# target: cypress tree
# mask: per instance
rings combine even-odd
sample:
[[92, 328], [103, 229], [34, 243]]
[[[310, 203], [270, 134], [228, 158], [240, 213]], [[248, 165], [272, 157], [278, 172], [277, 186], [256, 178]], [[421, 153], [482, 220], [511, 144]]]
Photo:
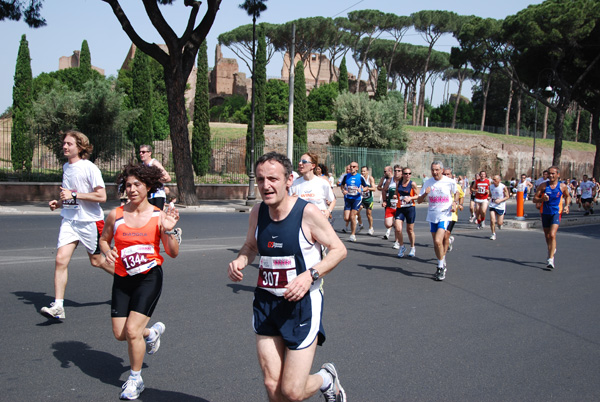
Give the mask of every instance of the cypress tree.
[[209, 120], [209, 93], [208, 70], [208, 61], [206, 40], [205, 39], [199, 47], [198, 58], [198, 62], [196, 87], [194, 109], [192, 139], [192, 162], [195, 173], [199, 176], [203, 176], [209, 171], [212, 152], [211, 148], [210, 139], [211, 138]]
[[301, 144], [307, 144], [307, 104], [306, 87], [304, 71], [304, 66], [302, 60], [299, 60], [295, 68], [294, 93], [294, 124], [293, 131], [294, 143]]
[[346, 65], [346, 61], [345, 57], [344, 57], [341, 62], [339, 70], [339, 78], [338, 85], [340, 94], [344, 92], [344, 91], [348, 91], [349, 87], [348, 77], [348, 73]]
[[24, 169], [29, 172], [31, 171], [34, 145], [30, 132], [27, 120], [31, 112], [33, 99], [32, 90], [32, 84], [33, 80], [31, 66], [31, 60], [26, 35], [22, 35], [19, 47], [15, 71], [13, 91], [13, 115], [11, 137], [11, 158], [13, 169], [19, 171]]
[[79, 66], [81, 77], [81, 82], [82, 84], [86, 82], [91, 79], [92, 75], [91, 53], [88, 45], [87, 40], [83, 40], [80, 53]]
[[376, 90], [374, 97], [375, 101], [379, 101], [381, 100], [387, 96], [387, 70], [385, 66], [383, 66], [380, 70], [377, 81], [377, 85]]
[[[266, 120], [266, 84], [267, 80], [266, 69], [267, 62], [266, 49], [266, 41], [263, 27], [257, 26], [257, 43], [255, 63], [255, 80], [254, 82], [255, 86], [254, 90], [255, 102], [255, 122], [254, 126], [255, 140], [255, 157], [259, 156], [263, 154], [263, 147], [265, 139], [264, 134], [264, 128]], [[251, 141], [252, 127], [249, 123], [246, 138], [246, 166], [249, 167], [250, 159]]]
[[152, 111], [152, 81], [149, 66], [148, 56], [139, 49], [137, 49], [133, 60], [132, 71], [132, 93], [133, 107], [140, 110], [141, 113], [138, 118], [134, 121], [131, 133], [131, 140], [134, 142], [136, 149], [143, 144], [151, 144], [153, 137], [152, 122], [153, 118]]

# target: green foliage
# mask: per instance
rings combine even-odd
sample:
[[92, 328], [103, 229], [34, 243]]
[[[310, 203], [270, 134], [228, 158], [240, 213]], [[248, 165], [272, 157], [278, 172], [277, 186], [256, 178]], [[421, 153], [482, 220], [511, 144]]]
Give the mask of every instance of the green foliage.
[[203, 176], [209, 171], [212, 152], [210, 142], [211, 136], [209, 122], [209, 98], [208, 67], [207, 47], [205, 39], [200, 46], [198, 54], [198, 60], [197, 77], [195, 99], [192, 138], [192, 162], [195, 173], [199, 176]]
[[294, 115], [293, 130], [294, 143], [303, 144], [307, 144], [307, 104], [306, 87], [303, 62], [299, 60], [295, 68], [294, 91], [294, 108], [293, 113]]
[[345, 91], [348, 91], [349, 85], [348, 78], [348, 74], [345, 57], [343, 57], [340, 65], [339, 72], [340, 75], [338, 83], [339, 87], [339, 92], [342, 93]]
[[241, 123], [247, 124], [249, 120], [247, 115], [243, 113], [237, 113], [247, 105], [246, 99], [240, 95], [233, 95], [224, 99], [223, 104], [211, 107], [209, 111], [210, 115], [210, 121]]
[[24, 169], [29, 172], [32, 166], [33, 148], [33, 142], [30, 133], [30, 126], [27, 121], [32, 107], [33, 96], [32, 87], [32, 79], [31, 60], [26, 36], [22, 35], [19, 47], [15, 71], [13, 91], [13, 103], [12, 107], [13, 113], [13, 125], [11, 133], [11, 156], [13, 169], [19, 171]]
[[48, 92], [40, 94], [34, 103], [32, 113], [33, 119], [42, 136], [44, 144], [52, 149], [57, 158], [64, 160], [59, 132], [71, 129], [76, 129], [87, 135], [94, 146], [94, 151], [90, 159], [93, 160], [97, 157], [108, 159], [119, 152], [128, 150], [115, 149], [114, 144], [120, 143], [121, 139], [115, 137], [122, 134], [137, 115], [137, 111], [126, 111], [123, 107], [124, 95], [118, 90], [114, 90], [115, 82], [113, 78], [104, 80], [94, 80], [87, 82], [81, 92], [70, 90], [64, 85], [59, 84]]
[[266, 123], [270, 125], [286, 123], [288, 119], [289, 97], [289, 85], [281, 80], [275, 79], [267, 81], [266, 92], [266, 106], [265, 113]]
[[334, 82], [329, 84], [324, 84], [316, 88], [313, 88], [309, 94], [307, 100], [307, 105], [308, 121], [314, 121], [333, 120], [334, 118], [333, 114], [335, 101], [339, 94], [338, 87], [338, 83]]
[[331, 145], [401, 150], [406, 149], [408, 138], [403, 129], [402, 112], [402, 102], [398, 96], [389, 96], [378, 102], [370, 99], [366, 93], [352, 94], [346, 92], [339, 95], [335, 103], [335, 112], [337, 123], [337, 131], [330, 138]]
[[[480, 123], [480, 113], [474, 109], [472, 103], [460, 102], [458, 107], [456, 119], [456, 123], [465, 124], [476, 124]], [[455, 102], [449, 102], [432, 109], [429, 115], [431, 122], [437, 122], [450, 123], [452, 122], [455, 106]]]
[[[266, 100], [266, 84], [267, 80], [266, 75], [266, 41], [263, 29], [259, 26], [257, 30], [257, 45], [254, 69], [254, 137], [255, 143], [264, 143], [265, 108]], [[252, 140], [252, 124], [248, 124], [246, 139], [247, 146], [246, 149], [246, 165], [249, 172], [251, 157], [250, 153]], [[261, 156], [262, 150], [256, 151]], [[249, 8], [245, 8], [249, 12]], [[259, 1], [258, 3], [263, 3]]]
[[379, 75], [378, 75], [376, 91], [374, 97], [375, 101], [379, 101], [384, 98], [387, 94], [387, 70], [385, 66], [384, 66], [380, 68]]
[[92, 73], [91, 75], [92, 68], [91, 59], [91, 55], [87, 40], [83, 40], [80, 53], [79, 67], [82, 81], [85, 82], [92, 78]]
[[152, 110], [152, 83], [149, 65], [149, 57], [139, 49], [135, 54], [132, 65], [132, 98], [134, 108], [139, 109], [141, 113], [134, 121], [129, 134], [129, 138], [134, 144], [136, 149], [143, 144], [149, 144], [153, 141], [152, 128], [152, 123], [153, 119]]
[[[33, 93], [35, 99], [41, 93], [47, 93], [57, 85], [75, 91], [81, 91], [85, 82], [82, 78], [81, 68], [68, 68], [48, 73], [41, 73], [33, 79]], [[100, 73], [95, 70], [91, 70], [89, 80], [103, 80], [104, 78]]]

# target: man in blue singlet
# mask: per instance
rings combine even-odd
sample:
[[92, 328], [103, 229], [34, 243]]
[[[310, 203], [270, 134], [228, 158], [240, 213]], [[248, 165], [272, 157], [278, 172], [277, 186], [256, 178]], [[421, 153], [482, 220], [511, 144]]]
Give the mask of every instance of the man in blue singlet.
[[558, 167], [554, 166], [548, 168], [548, 181], [539, 185], [533, 200], [536, 203], [542, 203], [541, 214], [542, 224], [548, 249], [547, 268], [552, 269], [555, 267], [554, 262], [554, 255], [556, 251], [556, 236], [563, 210], [567, 214], [569, 213], [570, 197], [567, 185], [560, 182], [560, 173]]
[[[256, 163], [256, 182], [263, 201], [252, 208], [246, 240], [236, 259], [229, 264], [228, 277], [234, 282], [240, 282], [244, 276], [242, 270], [260, 254], [258, 282], [254, 293], [253, 312], [253, 328], [255, 332], [258, 358], [264, 377], [264, 382], [270, 401], [308, 399], [320, 390], [328, 402], [346, 402], [345, 390], [341, 387], [335, 365], [326, 362], [317, 373], [310, 375], [317, 344], [323, 344], [325, 337], [322, 322], [323, 296], [321, 289], [322, 278], [334, 269], [346, 256], [346, 249], [324, 215], [317, 206], [288, 194], [293, 181], [291, 161], [284, 155], [271, 152], [260, 157]], [[321, 257], [321, 244], [329, 249], [327, 256]]]
[[362, 204], [362, 190], [368, 187], [368, 185], [363, 176], [358, 173], [358, 162], [350, 162], [350, 173], [347, 173], [342, 180], [340, 185], [344, 198], [344, 220], [346, 224], [350, 223], [351, 229], [351, 234], [348, 240], [354, 242], [356, 241], [357, 214]]

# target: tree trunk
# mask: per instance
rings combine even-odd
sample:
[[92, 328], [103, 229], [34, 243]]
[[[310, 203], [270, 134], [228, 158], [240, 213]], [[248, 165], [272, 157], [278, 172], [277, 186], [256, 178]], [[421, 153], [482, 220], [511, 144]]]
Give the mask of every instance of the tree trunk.
[[424, 74], [421, 78], [421, 80], [419, 90], [418, 108], [417, 111], [417, 124], [422, 125], [423, 125], [424, 115], [425, 92], [426, 88], [426, 77]]
[[575, 131], [575, 142], [578, 142], [578, 136], [580, 123], [581, 113], [581, 109], [578, 105], [577, 110], [576, 124]]
[[507, 105], [507, 107], [505, 117], [505, 134], [508, 135], [509, 133], [510, 113], [513, 95], [513, 83], [512, 79], [510, 80], [509, 95]]
[[487, 108], [487, 103], [489, 92], [491, 80], [491, 74], [488, 74], [488, 78], [486, 83], [485, 85], [485, 89], [483, 93], [483, 106], [481, 124], [480, 131], [484, 131], [485, 125], [486, 116]]
[[546, 105], [545, 110], [543, 122], [543, 139], [546, 139], [547, 137], [548, 121], [549, 109]]
[[596, 180], [600, 180], [600, 129], [599, 125], [600, 115], [600, 110], [595, 111], [597, 112], [590, 116], [591, 124], [591, 132], [593, 133], [593, 137], [596, 145], [596, 150], [594, 160], [593, 172], [593, 176]]
[[516, 126], [516, 136], [520, 136], [521, 113], [522, 105], [522, 93], [520, 90], [517, 97], [517, 107]]
[[412, 107], [412, 125], [415, 126], [417, 125], [417, 108], [416, 95], [417, 97], [416, 90], [416, 80], [412, 87], [411, 91]]
[[557, 115], [554, 126], [555, 126], [555, 130], [554, 149], [552, 165], [555, 166], [560, 166], [562, 150], [563, 132], [564, 123], [565, 117], [565, 111], [562, 107], [555, 111]]
[[[592, 142], [592, 137], [594, 132], [593, 129], [593, 121], [594, 115], [592, 112], [590, 115], [589, 132], [589, 136], [588, 143], [591, 144]], [[598, 144], [598, 142], [595, 143]]]
[[190, 146], [188, 127], [188, 119], [185, 104], [184, 94], [186, 85], [186, 77], [177, 70], [169, 71], [165, 68], [165, 79], [169, 112], [168, 122], [169, 122], [175, 171], [180, 202], [186, 205], [197, 205], [197, 199], [195, 188]]
[[458, 79], [459, 83], [456, 100], [454, 109], [453, 114], [453, 116], [451, 124], [451, 128], [454, 129], [456, 124], [456, 118], [460, 101], [461, 97], [462, 85], [464, 80], [463, 76], [459, 72]]

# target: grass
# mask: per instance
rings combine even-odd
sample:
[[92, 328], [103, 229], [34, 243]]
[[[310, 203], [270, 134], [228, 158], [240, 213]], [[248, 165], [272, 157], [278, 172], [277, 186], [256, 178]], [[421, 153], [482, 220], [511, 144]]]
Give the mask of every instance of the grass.
[[[211, 138], [216, 139], [223, 139], [228, 141], [243, 138], [245, 138], [247, 129], [247, 125], [243, 124], [225, 123], [210, 122], [211, 132]], [[336, 129], [336, 121], [318, 121], [316, 122], [308, 122], [307, 127], [310, 129]], [[267, 125], [264, 129], [286, 129], [288, 125]]]

